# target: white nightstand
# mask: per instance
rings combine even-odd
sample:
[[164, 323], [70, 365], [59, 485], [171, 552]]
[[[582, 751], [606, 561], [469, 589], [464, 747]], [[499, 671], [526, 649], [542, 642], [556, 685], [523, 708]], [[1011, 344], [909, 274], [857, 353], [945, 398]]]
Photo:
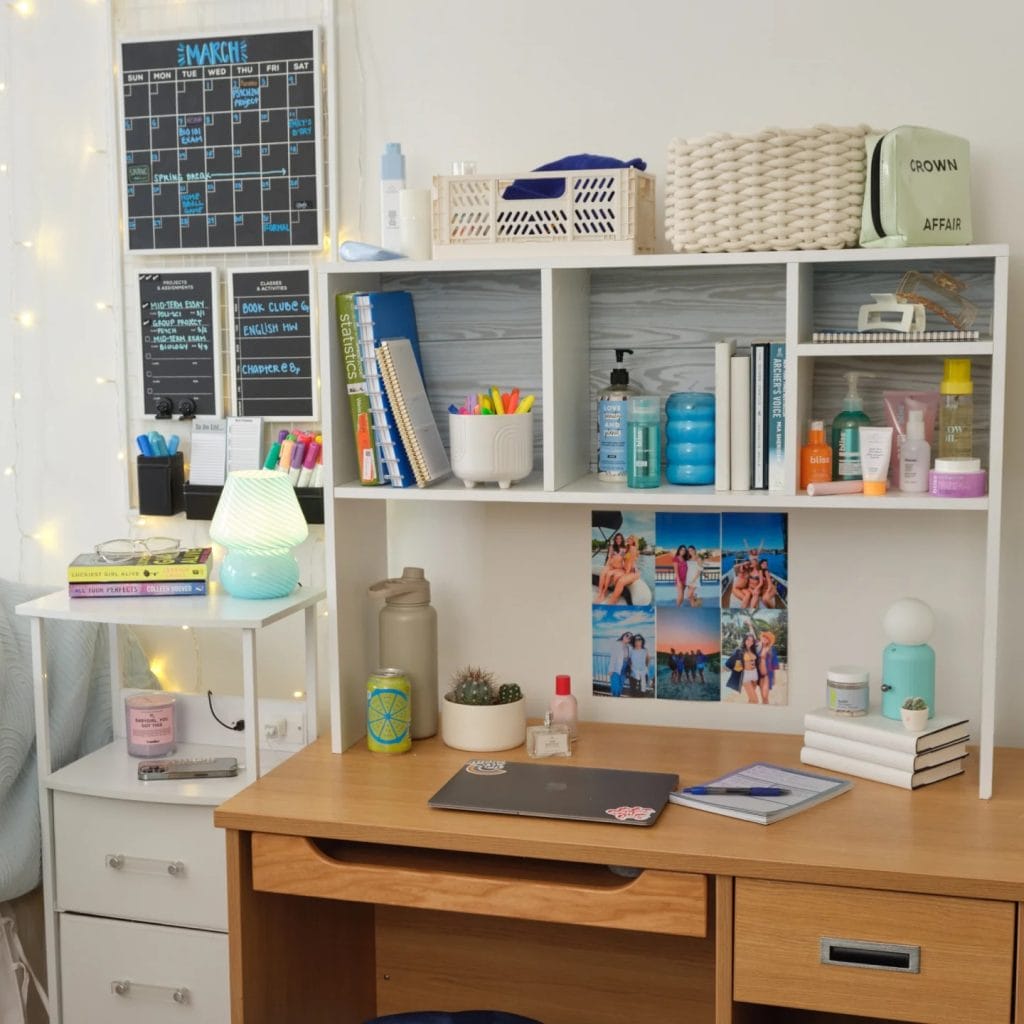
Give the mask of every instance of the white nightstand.
[[[305, 612], [305, 742], [316, 738], [316, 606], [325, 592], [300, 589], [288, 598], [246, 602], [218, 592], [205, 597], [70, 599], [63, 590], [18, 606], [17, 613], [31, 618], [48, 979], [52, 1024], [91, 1024], [109, 1022], [227, 1024], [229, 1012], [225, 843], [211, 821], [214, 807], [259, 777], [261, 761], [255, 632], [298, 611]], [[117, 629], [121, 625], [238, 629], [242, 644], [245, 732], [229, 735], [244, 743], [243, 770], [234, 778], [142, 783], [136, 777], [138, 759], [127, 755], [123, 734], [123, 700]], [[48, 681], [42, 656], [45, 619], [95, 622], [108, 625], [111, 657], [111, 703], [115, 742], [53, 772], [50, 744]], [[173, 757], [203, 757], [239, 754], [239, 744], [215, 743], [180, 743]], [[263, 762], [282, 760], [288, 753], [262, 751]]]

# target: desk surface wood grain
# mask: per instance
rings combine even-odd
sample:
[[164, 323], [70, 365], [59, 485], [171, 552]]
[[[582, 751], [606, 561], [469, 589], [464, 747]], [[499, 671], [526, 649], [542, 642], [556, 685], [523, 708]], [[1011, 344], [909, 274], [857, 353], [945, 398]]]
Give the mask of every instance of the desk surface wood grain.
[[[438, 737], [414, 743], [411, 753], [393, 756], [371, 754], [360, 743], [340, 755], [332, 754], [325, 738], [309, 746], [216, 809], [215, 824], [228, 829], [545, 859], [607, 864], [997, 899], [1024, 900], [1024, 750], [997, 750], [994, 798], [978, 799], [976, 758], [970, 756], [966, 774], [913, 792], [859, 779], [847, 794], [767, 827], [670, 804], [652, 828], [431, 809], [426, 801], [467, 760], [475, 755], [445, 747]], [[677, 772], [682, 786], [715, 777], [756, 760], [799, 768], [800, 736], [583, 723], [570, 764]], [[527, 761], [523, 747], [492, 756]]]

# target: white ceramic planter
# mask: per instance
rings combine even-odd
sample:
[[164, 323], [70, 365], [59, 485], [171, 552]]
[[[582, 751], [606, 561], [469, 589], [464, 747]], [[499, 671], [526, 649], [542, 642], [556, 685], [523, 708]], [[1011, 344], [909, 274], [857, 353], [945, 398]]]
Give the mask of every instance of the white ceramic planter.
[[445, 744], [456, 749], [477, 752], [504, 751], [521, 745], [525, 742], [526, 728], [525, 698], [509, 704], [485, 705], [464, 705], [451, 702], [445, 697], [442, 705], [441, 724], [441, 735]]
[[928, 720], [929, 709], [925, 708], [917, 710], [910, 710], [902, 707], [900, 711], [903, 724], [906, 729], [911, 732], [919, 732], [926, 728]]
[[452, 473], [469, 487], [485, 482], [497, 482], [501, 488], [508, 488], [511, 483], [530, 475], [533, 467], [533, 410], [524, 414], [500, 415], [477, 415], [449, 414], [449, 421]]

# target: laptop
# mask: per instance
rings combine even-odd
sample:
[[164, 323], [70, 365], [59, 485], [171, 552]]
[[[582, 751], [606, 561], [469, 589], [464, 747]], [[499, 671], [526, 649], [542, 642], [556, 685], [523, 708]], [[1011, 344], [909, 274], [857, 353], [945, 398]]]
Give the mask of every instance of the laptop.
[[678, 775], [666, 773], [570, 766], [562, 764], [513, 762], [499, 759], [475, 759], [467, 762], [427, 803], [437, 808], [647, 826], [654, 824], [668, 800], [669, 793], [678, 788]]

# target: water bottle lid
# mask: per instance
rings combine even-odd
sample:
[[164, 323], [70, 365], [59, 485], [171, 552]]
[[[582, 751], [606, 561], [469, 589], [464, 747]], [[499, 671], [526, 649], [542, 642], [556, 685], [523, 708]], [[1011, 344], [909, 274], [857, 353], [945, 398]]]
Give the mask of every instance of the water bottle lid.
[[556, 695], [562, 696], [571, 694], [571, 677], [568, 675], [556, 675], [555, 682], [555, 689]]
[[430, 583], [426, 580], [423, 568], [417, 567], [405, 567], [400, 578], [383, 580], [370, 586], [369, 591], [372, 595], [383, 596], [387, 604], [412, 605], [422, 605], [430, 603]]

